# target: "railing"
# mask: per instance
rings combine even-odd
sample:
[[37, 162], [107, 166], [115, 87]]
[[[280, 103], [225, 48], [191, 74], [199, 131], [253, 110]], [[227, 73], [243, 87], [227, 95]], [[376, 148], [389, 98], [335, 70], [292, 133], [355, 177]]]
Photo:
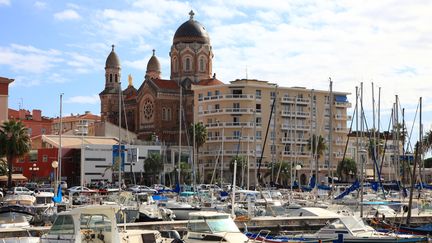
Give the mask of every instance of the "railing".
[[308, 130], [310, 129], [310, 125], [293, 125], [283, 124], [281, 125], [282, 129], [287, 130], [287, 129], [296, 130]]
[[282, 103], [286, 103], [295, 104], [293, 103], [300, 104], [306, 104], [304, 105], [310, 104], [310, 99], [306, 98], [302, 98], [288, 97], [282, 97], [281, 100]]
[[224, 95], [219, 95], [207, 96], [199, 97], [198, 100], [199, 101], [218, 100], [227, 99], [246, 100], [261, 99], [260, 95], [259, 97], [252, 94], [226, 94]]
[[349, 102], [336, 102], [335, 100], [334, 105], [337, 107], [342, 107], [351, 108], [352, 104]]
[[306, 118], [310, 116], [310, 113], [309, 112], [293, 111], [281, 111], [281, 115], [283, 116], [298, 117], [306, 117]]
[[295, 138], [284, 137], [281, 139], [282, 143], [294, 143], [307, 144], [308, 142], [308, 140], [303, 138], [299, 138], [295, 139]]
[[282, 156], [290, 156], [290, 157], [294, 156], [301, 157], [310, 157], [310, 152], [301, 152], [287, 151], [283, 151]]

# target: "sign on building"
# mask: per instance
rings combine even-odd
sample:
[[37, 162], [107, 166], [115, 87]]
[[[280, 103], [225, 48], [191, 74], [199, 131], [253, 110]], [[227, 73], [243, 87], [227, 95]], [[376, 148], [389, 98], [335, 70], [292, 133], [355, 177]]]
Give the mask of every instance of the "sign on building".
[[[124, 171], [125, 163], [125, 145], [121, 145], [119, 150], [119, 145], [113, 145], [112, 149], [113, 165], [115, 165], [117, 161], [119, 161], [121, 158], [121, 171]], [[120, 157], [119, 155], [120, 153]]]

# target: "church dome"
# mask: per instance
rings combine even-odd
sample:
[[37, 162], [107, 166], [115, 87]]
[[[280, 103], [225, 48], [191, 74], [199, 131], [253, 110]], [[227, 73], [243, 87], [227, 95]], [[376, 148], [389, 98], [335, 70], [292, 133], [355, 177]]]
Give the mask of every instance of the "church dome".
[[197, 21], [193, 19], [194, 13], [192, 10], [189, 14], [190, 15], [190, 19], [184, 23], [179, 27], [175, 33], [173, 40], [173, 44], [176, 44], [180, 42], [187, 43], [197, 42], [202, 44], [206, 44], [210, 43], [209, 35], [208, 34], [203, 25]]
[[153, 50], [153, 54], [149, 61], [147, 65], [147, 72], [152, 71], [160, 72], [161, 67], [160, 64], [159, 60], [158, 59], [155, 55], [155, 50]]
[[120, 68], [120, 62], [118, 57], [114, 50], [114, 45], [112, 45], [112, 50], [108, 56], [106, 60], [105, 68]]

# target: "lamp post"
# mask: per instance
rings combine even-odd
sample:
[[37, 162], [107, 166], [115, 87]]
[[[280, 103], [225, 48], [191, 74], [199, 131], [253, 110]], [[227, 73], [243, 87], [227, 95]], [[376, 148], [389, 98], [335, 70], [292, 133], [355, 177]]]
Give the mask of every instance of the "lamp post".
[[297, 164], [295, 168], [296, 168], [296, 170], [298, 178], [298, 185], [299, 191], [301, 190], [300, 175], [300, 171], [302, 167], [300, 164]]
[[54, 189], [56, 195], [57, 192], [57, 175], [58, 161], [53, 161], [51, 164], [52, 167], [54, 172]]
[[38, 168], [36, 163], [34, 163], [29, 169], [32, 173], [32, 180], [34, 183], [35, 179], [35, 175], [37, 172], [38, 170], [39, 172], [39, 166]]

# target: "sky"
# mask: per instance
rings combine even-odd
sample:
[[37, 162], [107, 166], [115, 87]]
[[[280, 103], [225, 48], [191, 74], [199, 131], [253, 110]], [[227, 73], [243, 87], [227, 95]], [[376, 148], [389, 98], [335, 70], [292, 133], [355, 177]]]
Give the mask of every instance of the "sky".
[[[418, 128], [418, 117], [416, 113], [420, 96], [423, 100], [423, 122], [425, 131], [431, 129], [432, 101], [429, 94], [432, 88], [432, 1], [414, 0], [407, 1], [383, 0], [354, 1], [350, 0], [320, 1], [298, 0], [214, 0], [200, 1], [150, 0], [86, 1], [0, 0], [0, 76], [15, 79], [10, 88], [9, 107], [15, 109], [41, 109], [44, 116], [53, 117], [60, 115], [60, 94], [63, 93], [63, 115], [90, 112], [100, 115], [100, 102], [98, 94], [104, 89], [104, 64], [113, 43], [121, 62], [123, 88], [126, 88], [128, 74], [132, 74], [136, 88], [142, 84], [148, 60], [154, 48], [162, 66], [162, 78], [169, 79], [169, 52], [176, 29], [189, 18], [189, 10], [195, 11], [195, 19], [204, 25], [209, 34], [214, 53], [213, 70], [224, 83], [241, 78], [249, 78], [270, 81], [284, 87], [301, 86], [311, 89], [329, 90], [329, 76], [333, 82], [333, 90], [355, 94], [355, 89], [363, 81], [364, 105], [370, 127], [372, 116], [372, 82], [374, 87], [375, 104], [378, 104], [378, 90], [381, 89], [380, 102], [382, 119], [381, 130], [386, 130], [396, 94], [400, 101], [400, 107], [405, 109], [405, 118], [408, 128], [416, 135]], [[350, 95], [349, 99], [355, 106], [355, 95]]]

